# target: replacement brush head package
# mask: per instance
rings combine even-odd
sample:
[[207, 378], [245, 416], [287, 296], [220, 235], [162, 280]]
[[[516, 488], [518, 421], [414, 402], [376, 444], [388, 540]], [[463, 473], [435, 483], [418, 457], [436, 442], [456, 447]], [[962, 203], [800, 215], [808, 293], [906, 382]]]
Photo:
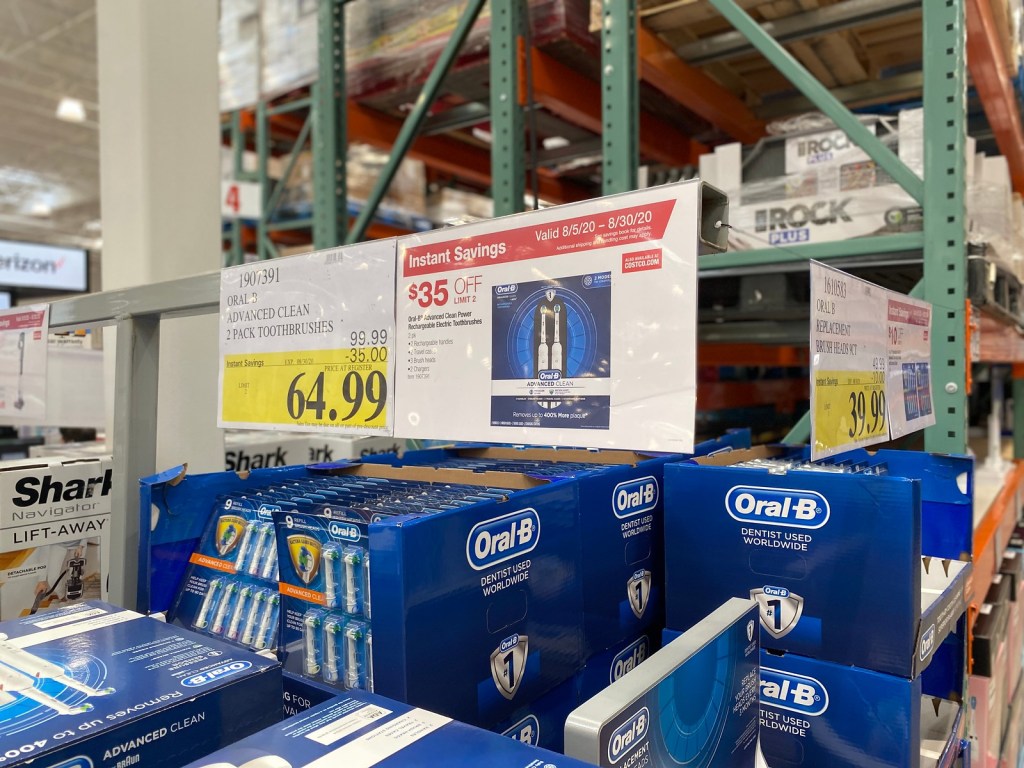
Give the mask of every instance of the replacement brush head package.
[[280, 701], [282, 688], [280, 665], [263, 657], [99, 601], [90, 601], [44, 614], [0, 623], [0, 742], [4, 766], [91, 766], [97, 768], [138, 765], [148, 768], [175, 768], [278, 721], [281, 708], [265, 704]]

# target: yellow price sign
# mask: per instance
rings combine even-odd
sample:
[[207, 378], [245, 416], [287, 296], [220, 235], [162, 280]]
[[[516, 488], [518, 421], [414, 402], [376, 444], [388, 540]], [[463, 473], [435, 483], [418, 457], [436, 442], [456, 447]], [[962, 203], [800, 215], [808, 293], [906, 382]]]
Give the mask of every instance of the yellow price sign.
[[888, 436], [888, 428], [884, 376], [881, 371], [829, 371], [815, 370], [813, 379], [814, 393], [814, 431], [816, 448], [824, 450], [839, 448]]
[[387, 346], [372, 346], [343, 349], [225, 355], [224, 360], [222, 395], [222, 419], [226, 422], [309, 427], [370, 428], [386, 428], [390, 392], [387, 377]]

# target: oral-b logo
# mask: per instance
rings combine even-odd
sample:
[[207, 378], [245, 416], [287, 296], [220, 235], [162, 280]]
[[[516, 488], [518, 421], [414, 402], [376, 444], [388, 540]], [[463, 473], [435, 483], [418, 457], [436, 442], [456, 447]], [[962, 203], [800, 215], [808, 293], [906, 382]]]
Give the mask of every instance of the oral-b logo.
[[659, 498], [659, 492], [657, 480], [652, 475], [617, 484], [613, 492], [612, 504], [614, 514], [619, 518], [625, 518], [651, 510], [657, 505]]
[[769, 585], [765, 585], [762, 589], [764, 595], [781, 598], [786, 598], [790, 596], [790, 591], [783, 587], [777, 587]]
[[216, 682], [224, 678], [238, 673], [250, 668], [253, 665], [247, 661], [235, 661], [193, 676], [187, 678], [182, 681], [183, 686], [191, 688], [195, 688]]
[[608, 759], [613, 764], [617, 763], [633, 749], [639, 746], [649, 729], [650, 714], [646, 705], [636, 713], [614, 731], [608, 745]]
[[760, 671], [760, 704], [786, 710], [813, 717], [819, 716], [827, 710], [829, 702], [827, 691], [821, 682], [811, 677], [793, 674], [770, 668], [762, 667]]
[[518, 284], [506, 284], [504, 285], [497, 285], [494, 287], [495, 295], [497, 296], [510, 295], [516, 293], [518, 289]]
[[534, 509], [528, 508], [516, 512], [487, 520], [477, 524], [471, 530], [467, 540], [467, 559], [473, 570], [484, 570], [500, 563], [526, 554], [533, 550], [539, 541], [540, 527], [539, 516]]
[[538, 377], [540, 381], [555, 381], [561, 379], [561, 373], [557, 370], [543, 370], [539, 372]]
[[537, 746], [539, 742], [540, 730], [540, 725], [538, 719], [533, 715], [528, 715], [505, 731], [501, 734], [513, 739], [533, 746]]
[[747, 486], [735, 486], [728, 491], [725, 500], [725, 506], [730, 516], [743, 523], [756, 521], [762, 524], [813, 529], [820, 528], [826, 524], [830, 515], [830, 508], [827, 500], [820, 494], [812, 491], [804, 490]]
[[649, 642], [646, 636], [638, 639], [614, 657], [609, 674], [609, 682], [613, 683], [635, 668], [646, 659], [649, 653]]
[[919, 659], [923, 662], [933, 650], [935, 642], [936, 628], [933, 623], [923, 634], [920, 642]]
[[328, 532], [331, 537], [335, 539], [358, 542], [360, 538], [359, 530], [357, 526], [351, 523], [331, 522], [328, 526]]

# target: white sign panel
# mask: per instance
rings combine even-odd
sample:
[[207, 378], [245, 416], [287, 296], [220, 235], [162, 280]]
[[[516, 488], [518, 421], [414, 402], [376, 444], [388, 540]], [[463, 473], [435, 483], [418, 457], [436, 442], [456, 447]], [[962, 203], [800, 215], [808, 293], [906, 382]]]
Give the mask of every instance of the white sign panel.
[[221, 352], [219, 426], [228, 427], [364, 434], [392, 434], [395, 240], [384, 240], [250, 264], [221, 270], [220, 345]]
[[85, 291], [87, 287], [87, 252], [81, 249], [65, 248], [11, 241], [0, 240], [0, 286], [19, 287], [74, 291]]
[[254, 182], [244, 182], [221, 180], [221, 209], [222, 217], [229, 218], [259, 219], [261, 213], [261, 185]]
[[695, 357], [699, 184], [682, 183], [400, 239], [396, 305], [399, 400], [396, 409], [396, 433], [399, 437], [498, 441], [689, 452], [693, 448], [696, 398]]
[[863, 447], [887, 440], [889, 436], [885, 380], [888, 356], [886, 336], [886, 322], [889, 291], [812, 260], [810, 267], [811, 287], [811, 437], [812, 459], [816, 460], [857, 447]]
[[936, 423], [931, 390], [931, 304], [891, 293], [888, 299], [888, 367], [886, 393], [889, 410], [891, 435], [893, 439]]
[[43, 420], [46, 414], [48, 319], [49, 305], [37, 304], [0, 311], [0, 423], [24, 422], [34, 419]]

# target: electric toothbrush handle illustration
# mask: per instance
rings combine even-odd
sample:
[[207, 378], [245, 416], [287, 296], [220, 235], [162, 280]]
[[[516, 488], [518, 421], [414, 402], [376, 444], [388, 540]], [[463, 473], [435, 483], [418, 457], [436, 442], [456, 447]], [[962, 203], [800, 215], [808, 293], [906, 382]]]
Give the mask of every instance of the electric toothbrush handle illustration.
[[550, 363], [551, 369], [560, 371], [562, 367], [562, 345], [560, 341], [560, 312], [554, 312], [554, 337], [551, 349], [551, 359]]
[[93, 709], [91, 704], [70, 705], [47, 694], [35, 687], [35, 679], [24, 673], [0, 663], [0, 696], [4, 695], [17, 694], [53, 710], [62, 715], [74, 715], [87, 712]]
[[540, 314], [541, 325], [540, 330], [540, 339], [537, 354], [537, 371], [549, 369], [549, 349], [546, 336], [546, 311], [544, 307], [540, 307]]
[[39, 679], [49, 679], [92, 697], [109, 695], [115, 692], [114, 688], [97, 689], [79, 682], [68, 676], [63, 668], [26, 651], [7, 641], [4, 636], [0, 634], [0, 661], [14, 670]]

